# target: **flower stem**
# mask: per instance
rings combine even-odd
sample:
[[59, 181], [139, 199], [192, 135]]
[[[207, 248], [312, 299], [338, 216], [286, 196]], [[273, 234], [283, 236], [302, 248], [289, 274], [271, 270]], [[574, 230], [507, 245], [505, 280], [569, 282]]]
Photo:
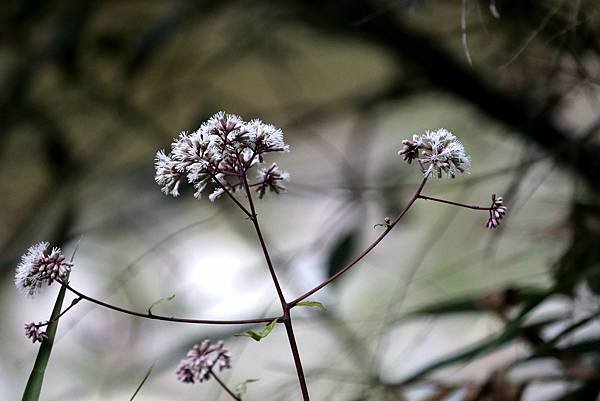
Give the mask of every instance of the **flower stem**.
[[292, 324], [291, 318], [288, 314], [288, 318], [284, 322], [284, 324], [290, 345], [298, 377], [300, 385], [303, 398], [304, 401], [308, 401], [310, 400], [306, 381], [300, 357], [300, 354], [296, 342]]
[[418, 198], [420, 199], [434, 201], [436, 202], [448, 204], [456, 206], [475, 210], [484, 210], [488, 211], [492, 209], [489, 207], [484, 207], [473, 205], [469, 205], [451, 201], [446, 200], [427, 196], [418, 194]]
[[42, 327], [50, 324], [56, 321], [62, 317], [64, 315], [72, 308], [83, 299], [81, 296], [76, 297], [78, 298], [73, 299], [70, 305], [52, 320], [35, 326], [40, 327]]
[[306, 380], [304, 375], [300, 357], [294, 334], [290, 313], [290, 307], [285, 298], [278, 279], [270, 256], [263, 236], [261, 231], [256, 212], [249, 185], [245, 173], [242, 177], [243, 183], [252, 215], [251, 220], [253, 224], [260, 243], [273, 282], [275, 287], [284, 313], [282, 321], [284, 323], [294, 361], [301, 390], [304, 401], [310, 401]]
[[242, 401], [240, 397], [239, 397], [227, 387], [227, 386], [211, 369], [209, 373], [230, 396], [237, 401]]

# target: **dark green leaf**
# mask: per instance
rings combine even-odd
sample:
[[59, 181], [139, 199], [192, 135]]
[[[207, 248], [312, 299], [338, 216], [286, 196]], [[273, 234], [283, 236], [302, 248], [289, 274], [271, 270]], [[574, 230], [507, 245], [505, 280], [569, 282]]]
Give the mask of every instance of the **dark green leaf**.
[[249, 330], [241, 334], [237, 334], [234, 336], [247, 336], [255, 340], [256, 341], [260, 341], [271, 333], [277, 323], [277, 319], [275, 319], [264, 327], [261, 331], [257, 332], [253, 331], [254, 330]]
[[317, 307], [324, 311], [326, 310], [326, 308], [321, 302], [315, 301], [302, 301], [295, 304], [298, 306]]
[[237, 396], [241, 398], [247, 391], [247, 384], [250, 383], [256, 382], [259, 380], [257, 379], [247, 379], [235, 387], [234, 392]]
[[351, 257], [355, 252], [358, 234], [356, 230], [351, 230], [338, 238], [329, 255], [327, 262], [328, 275], [329, 277], [335, 274], [349, 262]]
[[443, 358], [426, 366], [402, 381], [403, 384], [409, 384], [419, 379], [423, 376], [434, 371], [456, 363], [469, 361], [476, 357], [498, 350], [507, 345], [518, 337], [526, 330], [536, 330], [542, 328], [547, 325], [555, 323], [561, 320], [560, 318], [553, 318], [529, 325], [521, 327], [522, 319], [517, 318], [506, 325], [503, 331], [499, 334], [483, 340], [451, 355]]
[[530, 288], [513, 288], [499, 291], [484, 295], [475, 295], [465, 296], [454, 299], [439, 302], [416, 309], [396, 319], [396, 321], [423, 316], [440, 315], [444, 315], [458, 313], [478, 313], [502, 310], [507, 307], [524, 303], [528, 304], [533, 301], [537, 306], [537, 300], [546, 296], [550, 291], [546, 289]]

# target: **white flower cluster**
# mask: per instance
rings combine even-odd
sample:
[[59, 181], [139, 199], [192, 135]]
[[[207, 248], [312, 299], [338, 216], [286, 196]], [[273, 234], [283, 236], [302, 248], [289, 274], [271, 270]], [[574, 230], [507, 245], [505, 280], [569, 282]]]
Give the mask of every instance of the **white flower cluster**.
[[180, 381], [186, 383], [194, 383], [196, 380], [202, 382], [209, 379], [213, 367], [217, 364], [220, 370], [231, 368], [230, 359], [231, 361], [230, 353], [225, 349], [222, 341], [218, 341], [215, 345], [211, 345], [210, 340], [206, 339], [199, 345], [195, 345], [187, 354], [185, 358], [181, 360], [177, 370], [177, 376]]
[[22, 257], [15, 276], [15, 283], [18, 289], [27, 294], [33, 296], [40, 292], [44, 284], [50, 286], [56, 278], [66, 279], [74, 264], [66, 260], [60, 248], [54, 247], [50, 250], [48, 242], [41, 242], [30, 247]]
[[[222, 195], [226, 190], [233, 192], [242, 187], [242, 179], [250, 168], [263, 161], [263, 154], [270, 152], [289, 152], [289, 146], [284, 143], [282, 131], [272, 125], [264, 123], [257, 119], [246, 122], [236, 115], [219, 112], [203, 123], [199, 129], [192, 133], [183, 132], [171, 145], [171, 150], [168, 154], [163, 151], [157, 152], [155, 160], [156, 175], [155, 180], [167, 195], [178, 196], [181, 183], [184, 179], [195, 187], [195, 197], [199, 199], [209, 183], [213, 185], [213, 191], [208, 198], [213, 201]], [[261, 174], [263, 181], [251, 184], [261, 195], [267, 189], [277, 192], [284, 190], [281, 179], [276, 179], [278, 185], [273, 185], [275, 170], [282, 179], [288, 176], [276, 167], [270, 177]], [[271, 184], [264, 184], [267, 178], [271, 180]]]
[[470, 158], [466, 153], [464, 147], [452, 133], [447, 130], [442, 128], [435, 131], [428, 131], [424, 134], [420, 135], [414, 135], [412, 140], [406, 140], [402, 141], [403, 147], [398, 153], [410, 164], [415, 158], [421, 167], [425, 176], [429, 176], [432, 173], [436, 174], [438, 178], [441, 178], [444, 172], [448, 177], [454, 178], [459, 173], [467, 173], [470, 166]]

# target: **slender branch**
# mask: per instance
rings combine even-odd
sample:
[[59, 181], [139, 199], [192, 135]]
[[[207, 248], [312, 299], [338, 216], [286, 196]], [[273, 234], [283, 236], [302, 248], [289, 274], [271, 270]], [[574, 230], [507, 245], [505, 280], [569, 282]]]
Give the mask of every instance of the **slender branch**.
[[476, 210], [483, 210], [488, 211], [492, 209], [489, 207], [484, 207], [473, 205], [468, 205], [451, 201], [446, 200], [427, 196], [423, 195], [418, 195], [418, 198], [421, 199], [433, 201], [452, 205], [465, 208]]
[[219, 384], [231, 397], [237, 401], [241, 401], [243, 400], [230, 390], [227, 386], [211, 369], [209, 372], [210, 374]]
[[72, 308], [83, 299], [81, 296], [76, 297], [78, 298], [73, 299], [70, 305], [58, 315], [53, 319], [44, 323], [36, 325], [36, 327], [41, 327], [46, 326], [58, 320], [64, 315]]
[[273, 317], [252, 319], [234, 320], [218, 320], [196, 319], [181, 318], [170, 316], [165, 316], [139, 312], [113, 305], [88, 296], [73, 288], [67, 283], [57, 279], [57, 281], [64, 285], [67, 289], [75, 294], [79, 297], [85, 300], [109, 309], [126, 314], [154, 320], [196, 324], [230, 325], [241, 325], [248, 324], [269, 323], [276, 319], [281, 319], [281, 317]]
[[427, 177], [424, 177], [418, 188], [405, 207], [399, 215], [389, 224], [381, 235], [362, 252], [344, 267], [336, 273], [321, 283], [287, 304], [291, 309], [300, 302], [318, 291], [329, 284], [349, 270], [371, 252], [389, 233], [407, 212], [419, 197], [427, 181]]
[[220, 182], [215, 175], [211, 173], [210, 175], [213, 180], [222, 188], [225, 193], [250, 219], [254, 214], [255, 213], [250, 213], [246, 207], [239, 202], [237, 198], [228, 190], [224, 184]]
[[304, 401], [310, 401], [307, 384], [305, 378], [298, 348], [296, 342], [290, 315], [290, 307], [285, 298], [275, 271], [274, 267], [261, 231], [250, 189], [245, 172], [242, 178], [243, 184], [248, 200], [252, 214], [251, 220], [254, 226], [256, 232], [275, 287], [280, 300], [284, 315], [282, 320], [285, 326], [298, 377], [299, 383]]
[[269, 271], [283, 309], [285, 311], [287, 303], [278, 279], [269, 253], [263, 236], [260, 227], [257, 217], [256, 212], [249, 185], [245, 173], [242, 177], [243, 184], [247, 197], [251, 212], [250, 220], [252, 221], [262, 249]]

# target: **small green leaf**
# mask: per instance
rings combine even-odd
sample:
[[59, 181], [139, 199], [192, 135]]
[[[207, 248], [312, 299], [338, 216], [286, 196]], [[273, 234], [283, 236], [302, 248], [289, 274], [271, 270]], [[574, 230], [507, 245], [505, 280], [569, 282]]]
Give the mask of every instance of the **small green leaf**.
[[247, 391], [247, 384], [250, 383], [256, 382], [259, 380], [257, 379], [247, 379], [241, 383], [236, 386], [234, 390], [235, 395], [239, 397], [240, 399]]
[[321, 303], [317, 301], [302, 301], [295, 304], [298, 306], [317, 307], [324, 311], [326, 310], [326, 307]]
[[168, 297], [161, 298], [155, 301], [148, 307], [147, 311], [149, 315], [152, 315], [152, 309], [156, 306], [162, 303], [170, 301], [175, 298], [175, 294], [172, 295]]
[[256, 341], [260, 341], [271, 333], [277, 323], [277, 319], [276, 319], [266, 325], [261, 331], [257, 332], [253, 331], [254, 330], [249, 330], [241, 334], [237, 334], [234, 336], [246, 336], [251, 338], [255, 340]]
[[138, 386], [130, 399], [130, 401], [133, 401], [136, 396], [143, 386], [151, 374], [155, 364], [154, 362], [149, 368]]

